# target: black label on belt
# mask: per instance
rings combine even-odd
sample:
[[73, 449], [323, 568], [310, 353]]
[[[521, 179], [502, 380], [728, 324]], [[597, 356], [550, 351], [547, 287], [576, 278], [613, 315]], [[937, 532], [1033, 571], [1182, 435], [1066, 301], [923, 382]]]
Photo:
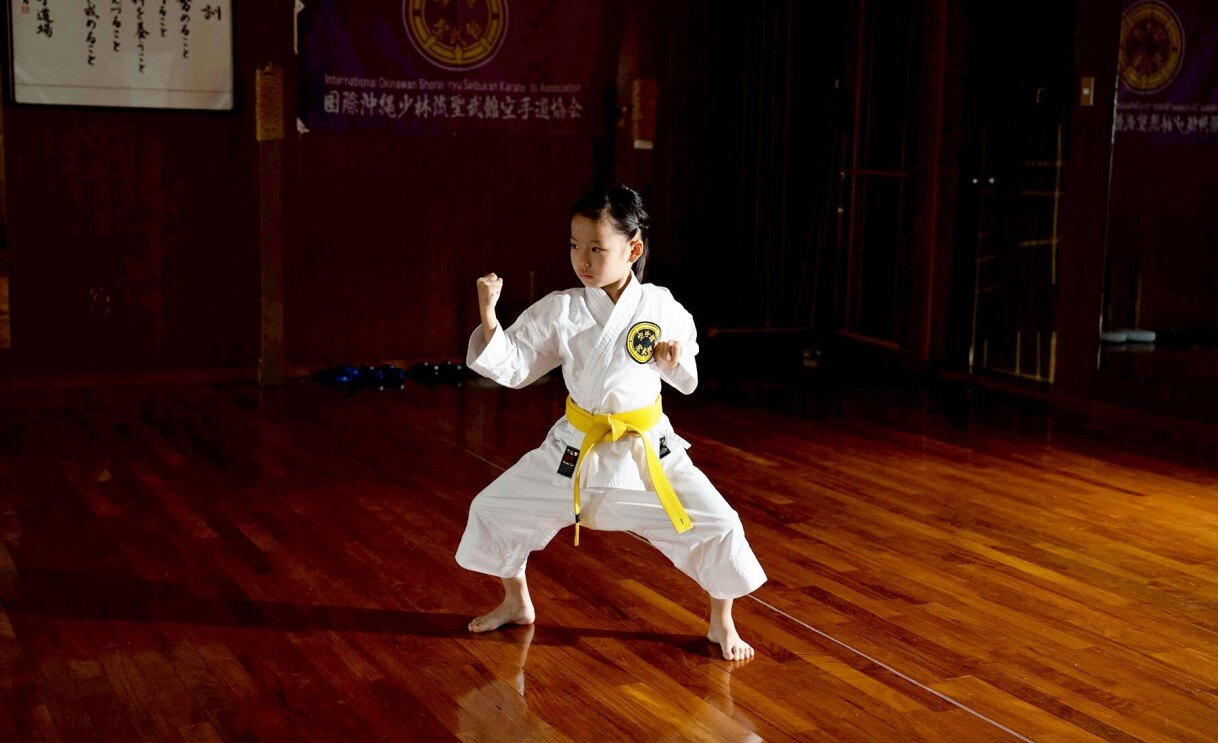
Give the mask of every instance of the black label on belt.
[[557, 471], [559, 475], [570, 478], [573, 476], [578, 459], [579, 453], [579, 449], [569, 446], [567, 446]]

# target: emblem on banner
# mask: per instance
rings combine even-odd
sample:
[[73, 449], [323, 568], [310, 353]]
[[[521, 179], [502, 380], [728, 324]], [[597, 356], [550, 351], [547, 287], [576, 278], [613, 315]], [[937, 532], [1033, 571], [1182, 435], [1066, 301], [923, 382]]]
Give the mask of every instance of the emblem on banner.
[[408, 36], [417, 51], [431, 63], [444, 69], [458, 71], [472, 70], [490, 61], [499, 50], [506, 36], [508, 20], [507, 0], [403, 0], [403, 22]]
[[1171, 8], [1158, 0], [1147, 0], [1132, 5], [1124, 12], [1121, 23], [1119, 57], [1119, 74], [1125, 85], [1133, 92], [1147, 94], [1158, 92], [1171, 83], [1182, 66], [1185, 42], [1181, 21]]
[[643, 364], [650, 361], [654, 351], [654, 347], [660, 336], [660, 326], [650, 322], [640, 322], [632, 326], [627, 336], [627, 351], [636, 362]]

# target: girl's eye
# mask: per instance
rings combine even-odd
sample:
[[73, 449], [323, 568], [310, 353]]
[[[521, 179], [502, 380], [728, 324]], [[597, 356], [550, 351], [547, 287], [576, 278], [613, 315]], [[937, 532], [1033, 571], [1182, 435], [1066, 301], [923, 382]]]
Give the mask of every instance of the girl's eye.
[[602, 252], [602, 249], [597, 247], [593, 247], [592, 249], [591, 247], [591, 252], [595, 253], [599, 253]]

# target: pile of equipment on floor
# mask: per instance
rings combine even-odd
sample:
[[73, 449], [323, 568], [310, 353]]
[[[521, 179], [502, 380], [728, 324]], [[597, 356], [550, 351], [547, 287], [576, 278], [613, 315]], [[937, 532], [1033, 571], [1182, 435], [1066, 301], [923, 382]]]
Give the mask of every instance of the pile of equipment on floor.
[[1211, 326], [1206, 327], [1170, 328], [1155, 330], [1133, 329], [1124, 329], [1102, 332], [1100, 336], [1101, 346], [1108, 350], [1153, 350], [1157, 348], [1176, 350], [1187, 350], [1195, 347], [1212, 348], [1218, 346], [1218, 329]]
[[438, 363], [424, 361], [404, 369], [393, 364], [356, 366], [342, 365], [322, 370], [314, 375], [314, 379], [326, 387], [349, 394], [367, 390], [382, 392], [388, 389], [401, 391], [405, 389], [407, 379], [430, 388], [445, 384], [460, 387], [469, 373], [464, 365], [446, 360]]

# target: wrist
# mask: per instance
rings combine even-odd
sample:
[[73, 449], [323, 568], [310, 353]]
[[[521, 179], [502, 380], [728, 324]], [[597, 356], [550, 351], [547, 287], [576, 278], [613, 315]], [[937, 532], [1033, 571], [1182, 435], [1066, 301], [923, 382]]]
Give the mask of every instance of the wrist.
[[482, 329], [484, 340], [489, 343], [498, 327], [498, 320], [495, 312], [493, 308], [484, 308], [480, 309]]

